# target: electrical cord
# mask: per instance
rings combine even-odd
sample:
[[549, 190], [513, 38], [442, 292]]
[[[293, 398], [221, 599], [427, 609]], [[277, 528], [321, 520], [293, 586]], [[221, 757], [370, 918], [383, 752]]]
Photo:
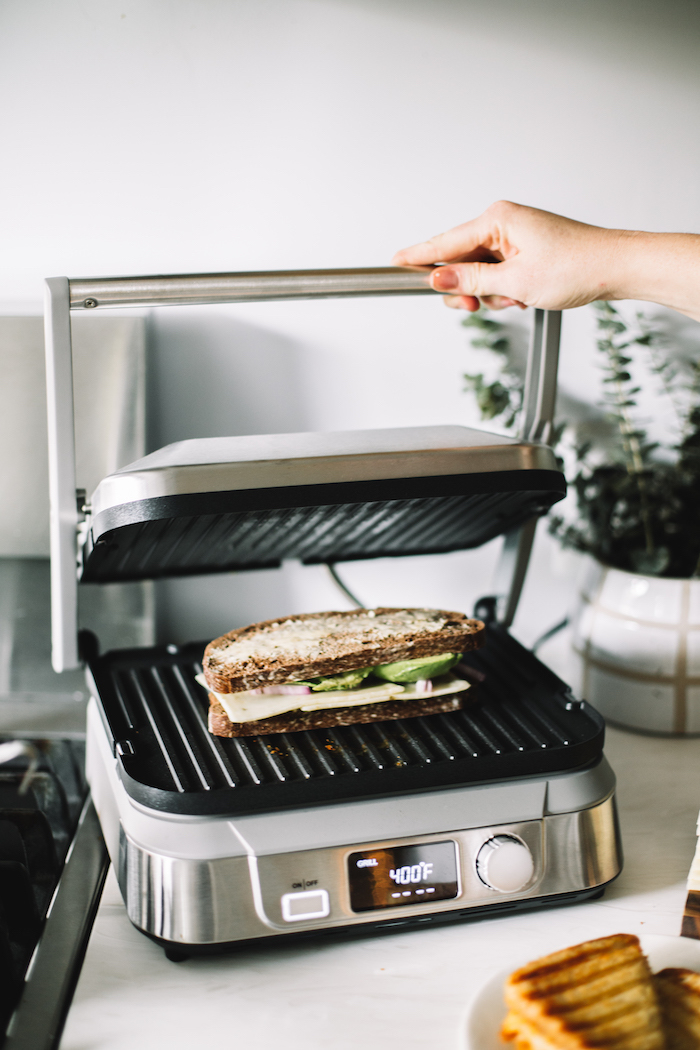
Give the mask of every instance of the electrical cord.
[[[328, 571], [334, 583], [345, 597], [357, 608], [365, 608], [364, 604], [345, 583], [338, 573], [335, 563], [325, 563]], [[536, 654], [542, 645], [553, 637], [562, 630], [569, 625], [570, 620], [568, 616], [559, 622], [539, 636], [532, 646], [531, 651]]]
[[531, 652], [536, 653], [542, 645], [553, 637], [563, 629], [569, 625], [570, 620], [568, 616], [561, 621], [549, 629], [540, 636], [538, 638], [531, 647]]
[[351, 603], [358, 608], [365, 608], [364, 603], [360, 601], [357, 597], [347, 586], [339, 575], [336, 568], [335, 563], [326, 563], [326, 567], [332, 579], [338, 588]]
[[18, 794], [24, 795], [29, 788], [39, 766], [39, 753], [36, 747], [29, 741], [13, 740], [0, 745], [0, 765], [20, 757], [26, 758], [28, 762], [28, 767], [20, 783]]

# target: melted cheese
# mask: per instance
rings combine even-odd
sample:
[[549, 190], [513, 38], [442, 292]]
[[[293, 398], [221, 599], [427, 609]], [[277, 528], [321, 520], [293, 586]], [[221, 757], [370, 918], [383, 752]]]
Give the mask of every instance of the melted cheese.
[[[461, 692], [469, 688], [469, 683], [448, 673], [433, 680], [433, 690], [429, 693], [419, 693], [415, 683], [402, 685], [389, 683], [379, 685], [365, 684], [350, 690], [340, 690], [296, 695], [258, 694], [248, 691], [227, 694], [213, 693], [232, 723], [249, 722], [278, 716], [295, 710], [312, 711], [359, 706], [399, 699], [408, 701], [429, 699], [438, 696]], [[203, 676], [198, 674], [197, 681], [211, 693]]]

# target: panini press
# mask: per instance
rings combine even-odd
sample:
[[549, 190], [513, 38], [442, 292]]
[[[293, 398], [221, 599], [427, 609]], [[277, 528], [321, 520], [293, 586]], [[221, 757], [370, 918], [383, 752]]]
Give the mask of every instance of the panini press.
[[[508, 633], [523, 582], [537, 519], [565, 495], [565, 481], [548, 442], [554, 407], [561, 314], [536, 311], [528, 364], [522, 440], [456, 426], [187, 440], [161, 449], [103, 479], [90, 500], [76, 496], [70, 310], [281, 299], [433, 293], [423, 269], [364, 270], [48, 280], [46, 313], [51, 502], [53, 660], [57, 672], [85, 663], [92, 696], [88, 713], [87, 776], [131, 922], [165, 947], [170, 958], [252, 941], [352, 930], [410, 927], [597, 897], [622, 868], [612, 772], [603, 756], [603, 719]], [[217, 739], [206, 731], [207, 693], [196, 681], [205, 642], [100, 653], [98, 638], [76, 634], [78, 587], [121, 581], [277, 567], [290, 557], [309, 564], [454, 551], [477, 547], [502, 534], [505, 540], [494, 593], [476, 607], [488, 625], [486, 647], [464, 658], [473, 687], [462, 712], [257, 738]]]

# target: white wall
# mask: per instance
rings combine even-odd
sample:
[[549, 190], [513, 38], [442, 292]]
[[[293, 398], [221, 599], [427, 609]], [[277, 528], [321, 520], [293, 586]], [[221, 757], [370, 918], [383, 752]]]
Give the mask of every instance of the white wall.
[[[39, 310], [42, 276], [374, 265], [387, 263], [394, 249], [461, 221], [501, 196], [523, 201], [598, 223], [655, 229], [699, 230], [700, 5], [676, 0], [90, 0], [5, 0], [0, 7], [0, 193], [0, 309]], [[475, 416], [460, 388], [469, 353], [456, 318], [436, 301], [410, 299], [157, 311], [152, 316], [151, 444], [205, 434], [470, 421]], [[173, 588], [200, 615], [202, 634], [283, 603], [312, 604], [336, 598], [296, 579], [221, 581], [206, 593], [195, 580]], [[389, 600], [412, 577], [417, 600], [469, 604], [490, 559], [466, 554], [413, 570], [372, 566], [369, 600]], [[562, 371], [563, 391], [595, 399], [588, 314], [576, 312], [565, 320]], [[165, 624], [174, 635], [198, 627]], [[547, 627], [549, 610], [535, 617]]]

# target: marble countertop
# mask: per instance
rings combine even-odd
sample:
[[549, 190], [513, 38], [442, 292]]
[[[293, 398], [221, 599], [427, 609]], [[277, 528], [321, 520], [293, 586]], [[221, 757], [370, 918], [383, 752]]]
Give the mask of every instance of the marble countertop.
[[599, 901], [506, 917], [359, 939], [256, 948], [216, 957], [190, 959], [178, 964], [167, 961], [162, 950], [133, 928], [127, 919], [114, 876], [110, 874], [60, 1050], [138, 1050], [157, 1046], [185, 1050], [204, 1045], [261, 1050], [378, 1050], [393, 1046], [458, 1050], [468, 999], [492, 973], [522, 959], [589, 938], [616, 932], [678, 935], [685, 896], [685, 881], [695, 846], [695, 827], [700, 801], [700, 739], [674, 740], [647, 737], [610, 729], [605, 751], [618, 777], [618, 799], [625, 857], [623, 873]]

